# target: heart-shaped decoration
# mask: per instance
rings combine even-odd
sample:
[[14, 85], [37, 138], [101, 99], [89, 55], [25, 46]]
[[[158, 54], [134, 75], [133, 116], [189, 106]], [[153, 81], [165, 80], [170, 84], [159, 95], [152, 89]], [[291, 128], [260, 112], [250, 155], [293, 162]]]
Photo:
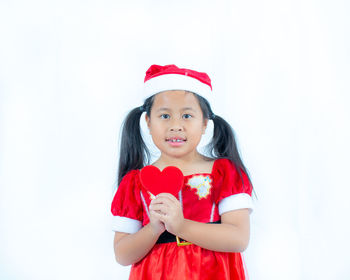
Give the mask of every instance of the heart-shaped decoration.
[[169, 166], [165, 168], [161, 171], [156, 166], [149, 165], [142, 168], [140, 172], [140, 176], [141, 182], [144, 188], [151, 193], [151, 197], [159, 194], [160, 193], [170, 193], [176, 197], [178, 193], [181, 189], [183, 185], [184, 179], [183, 174], [180, 169], [174, 166]]

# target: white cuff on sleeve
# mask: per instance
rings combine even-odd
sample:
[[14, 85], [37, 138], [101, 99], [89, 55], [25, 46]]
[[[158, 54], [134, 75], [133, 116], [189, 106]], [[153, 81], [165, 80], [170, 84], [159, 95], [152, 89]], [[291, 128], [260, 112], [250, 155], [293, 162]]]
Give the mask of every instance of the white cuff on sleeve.
[[135, 233], [142, 228], [142, 224], [141, 221], [125, 217], [117, 216], [113, 216], [112, 219], [112, 230], [115, 231], [128, 233], [132, 234]]
[[218, 205], [219, 213], [221, 215], [226, 212], [234, 210], [247, 208], [250, 210], [250, 214], [251, 213], [253, 209], [253, 204], [252, 199], [250, 195], [246, 193], [240, 193], [238, 194], [232, 195], [221, 200]]

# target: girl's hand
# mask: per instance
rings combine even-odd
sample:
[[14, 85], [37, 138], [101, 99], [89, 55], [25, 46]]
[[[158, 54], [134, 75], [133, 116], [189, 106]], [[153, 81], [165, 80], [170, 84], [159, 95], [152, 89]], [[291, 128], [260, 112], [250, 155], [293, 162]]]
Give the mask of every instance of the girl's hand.
[[165, 227], [164, 223], [160, 220], [158, 216], [156, 214], [158, 213], [154, 210], [152, 210], [152, 204], [153, 200], [152, 200], [149, 208], [150, 218], [150, 223], [152, 230], [155, 235], [159, 235], [165, 231]]
[[154, 216], [164, 223], [166, 230], [174, 235], [178, 235], [181, 231], [184, 221], [182, 209], [180, 202], [171, 194], [167, 193], [162, 193], [158, 195], [153, 199], [150, 205], [150, 210], [154, 211]]

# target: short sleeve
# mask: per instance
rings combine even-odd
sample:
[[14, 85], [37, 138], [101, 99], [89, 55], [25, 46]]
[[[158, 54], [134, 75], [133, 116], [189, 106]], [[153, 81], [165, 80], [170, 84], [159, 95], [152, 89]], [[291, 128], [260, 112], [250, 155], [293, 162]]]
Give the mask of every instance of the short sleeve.
[[227, 159], [219, 159], [215, 165], [215, 169], [213, 174], [216, 187], [216, 203], [218, 204], [219, 214], [221, 215], [226, 212], [239, 209], [243, 209], [247, 208], [252, 212], [253, 208], [253, 204], [251, 195], [252, 193], [252, 186], [246, 173], [241, 169], [241, 176], [238, 171], [231, 161]]
[[112, 230], [115, 231], [129, 233], [134, 233], [138, 231], [142, 226], [142, 219], [143, 215], [142, 208], [142, 202], [140, 196], [139, 180], [138, 178], [139, 174], [139, 170], [132, 170], [125, 175], [120, 183], [112, 201], [111, 208], [112, 216]]

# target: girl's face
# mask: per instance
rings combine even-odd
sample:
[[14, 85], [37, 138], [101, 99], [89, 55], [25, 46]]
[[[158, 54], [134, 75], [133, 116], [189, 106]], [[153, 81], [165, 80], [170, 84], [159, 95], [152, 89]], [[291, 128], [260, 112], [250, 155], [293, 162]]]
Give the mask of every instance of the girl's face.
[[198, 153], [196, 149], [206, 128], [208, 120], [203, 118], [203, 114], [197, 99], [192, 93], [180, 90], [162, 92], [156, 95], [150, 113], [150, 117], [146, 116], [146, 121], [154, 143], [160, 150], [163, 156], [175, 158], [181, 158], [190, 160], [193, 157], [198, 156]]

